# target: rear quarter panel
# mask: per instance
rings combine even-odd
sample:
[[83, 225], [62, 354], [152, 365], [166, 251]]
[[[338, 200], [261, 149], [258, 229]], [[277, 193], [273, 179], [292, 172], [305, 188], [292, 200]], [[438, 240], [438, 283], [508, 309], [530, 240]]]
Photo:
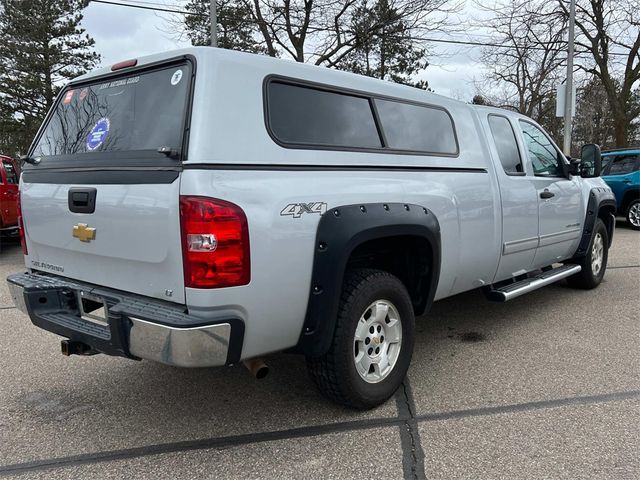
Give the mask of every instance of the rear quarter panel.
[[427, 206], [440, 221], [442, 244], [442, 268], [436, 298], [441, 298], [491, 282], [497, 260], [496, 243], [492, 213], [495, 207], [489, 175], [485, 173], [460, 173], [352, 171], [342, 172], [330, 171], [184, 170], [181, 182], [181, 195], [203, 195], [226, 200], [239, 205], [246, 213], [249, 226], [251, 257], [251, 282], [246, 286], [207, 290], [186, 288], [186, 300], [190, 313], [214, 320], [230, 315], [241, 317], [246, 324], [243, 359], [291, 347], [297, 343], [305, 316], [310, 290], [316, 234], [320, 213], [306, 213], [297, 217], [280, 214], [286, 206], [293, 203], [325, 202], [328, 208], [359, 203], [403, 202]]

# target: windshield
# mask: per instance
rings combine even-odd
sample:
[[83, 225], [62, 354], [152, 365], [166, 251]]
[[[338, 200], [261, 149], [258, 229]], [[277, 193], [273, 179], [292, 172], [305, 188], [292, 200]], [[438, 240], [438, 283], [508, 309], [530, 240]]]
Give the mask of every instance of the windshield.
[[191, 65], [185, 63], [142, 73], [132, 73], [126, 76], [116, 77], [76, 88], [72, 87], [64, 92], [34, 150], [32, 156], [80, 155], [95, 152], [133, 151], [156, 150], [161, 147], [169, 147], [179, 152], [182, 142], [184, 113], [187, 105], [187, 96]]

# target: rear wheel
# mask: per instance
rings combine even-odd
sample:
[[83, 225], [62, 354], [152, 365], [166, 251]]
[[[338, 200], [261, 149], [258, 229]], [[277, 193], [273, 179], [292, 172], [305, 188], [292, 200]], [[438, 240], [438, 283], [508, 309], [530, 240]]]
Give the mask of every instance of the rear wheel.
[[583, 289], [592, 289], [598, 286], [601, 282], [606, 270], [608, 255], [608, 251], [609, 241], [606, 227], [602, 220], [598, 218], [595, 223], [587, 254], [574, 263], [581, 265], [582, 271], [566, 279], [570, 286]]
[[320, 357], [307, 357], [307, 365], [311, 376], [323, 395], [336, 402], [357, 409], [367, 409], [379, 405], [391, 397], [401, 384], [407, 372], [413, 350], [415, 321], [411, 300], [402, 282], [394, 276], [386, 272], [372, 269], [359, 269], [348, 272], [345, 279], [333, 341], [328, 352]]
[[636, 230], [640, 230], [640, 199], [636, 199], [631, 202], [627, 207], [626, 218], [628, 223], [632, 229]]

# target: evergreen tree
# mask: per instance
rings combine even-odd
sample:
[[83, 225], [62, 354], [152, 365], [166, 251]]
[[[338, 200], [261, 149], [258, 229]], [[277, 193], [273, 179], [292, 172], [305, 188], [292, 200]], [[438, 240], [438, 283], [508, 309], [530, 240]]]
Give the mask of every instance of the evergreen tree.
[[597, 143], [603, 148], [611, 148], [616, 146], [614, 120], [612, 110], [608, 100], [606, 91], [597, 77], [591, 77], [578, 92], [576, 102], [576, 115], [573, 120], [573, 139], [579, 149], [582, 144], [589, 143]]
[[[218, 0], [216, 4], [218, 27], [218, 47], [228, 49], [256, 53], [265, 53], [266, 49], [258, 39], [257, 25], [253, 19], [251, 7], [245, 2], [237, 0]], [[187, 15], [184, 21], [186, 34], [194, 46], [210, 45], [210, 21], [209, 17], [210, 7], [210, 0], [190, 0], [186, 5], [186, 10], [198, 15]]]
[[0, 107], [0, 154], [13, 157], [19, 153], [20, 133], [19, 134], [20, 125], [9, 112], [3, 111]]
[[412, 39], [412, 30], [397, 10], [386, 0], [378, 0], [370, 6], [368, 0], [363, 0], [357, 9], [352, 25], [356, 40], [353, 50], [338, 64], [337, 68], [369, 76], [428, 89], [428, 84], [424, 81], [416, 82], [412, 80], [413, 76], [421, 70], [427, 67], [428, 63], [425, 59], [426, 53], [424, 49], [417, 46], [416, 41]]
[[95, 66], [100, 58], [93, 50], [94, 41], [80, 26], [84, 2], [80, 0], [0, 0], [0, 89], [0, 118], [4, 117], [7, 121], [1, 123], [0, 137], [10, 136], [5, 126], [17, 122], [18, 126], [14, 149], [25, 153], [45, 115], [65, 82], [85, 72]]

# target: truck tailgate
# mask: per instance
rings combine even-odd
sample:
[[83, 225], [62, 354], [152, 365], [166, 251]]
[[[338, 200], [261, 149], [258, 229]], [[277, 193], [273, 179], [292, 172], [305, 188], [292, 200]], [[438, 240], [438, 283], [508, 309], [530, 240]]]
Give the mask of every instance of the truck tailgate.
[[[184, 303], [184, 287], [179, 212], [179, 178], [169, 184], [104, 184], [86, 185], [31, 183], [22, 183], [21, 200], [28, 253], [26, 261], [28, 267], [70, 278], [169, 301]], [[70, 188], [96, 189], [94, 213], [73, 213], [69, 205], [69, 192]]]

